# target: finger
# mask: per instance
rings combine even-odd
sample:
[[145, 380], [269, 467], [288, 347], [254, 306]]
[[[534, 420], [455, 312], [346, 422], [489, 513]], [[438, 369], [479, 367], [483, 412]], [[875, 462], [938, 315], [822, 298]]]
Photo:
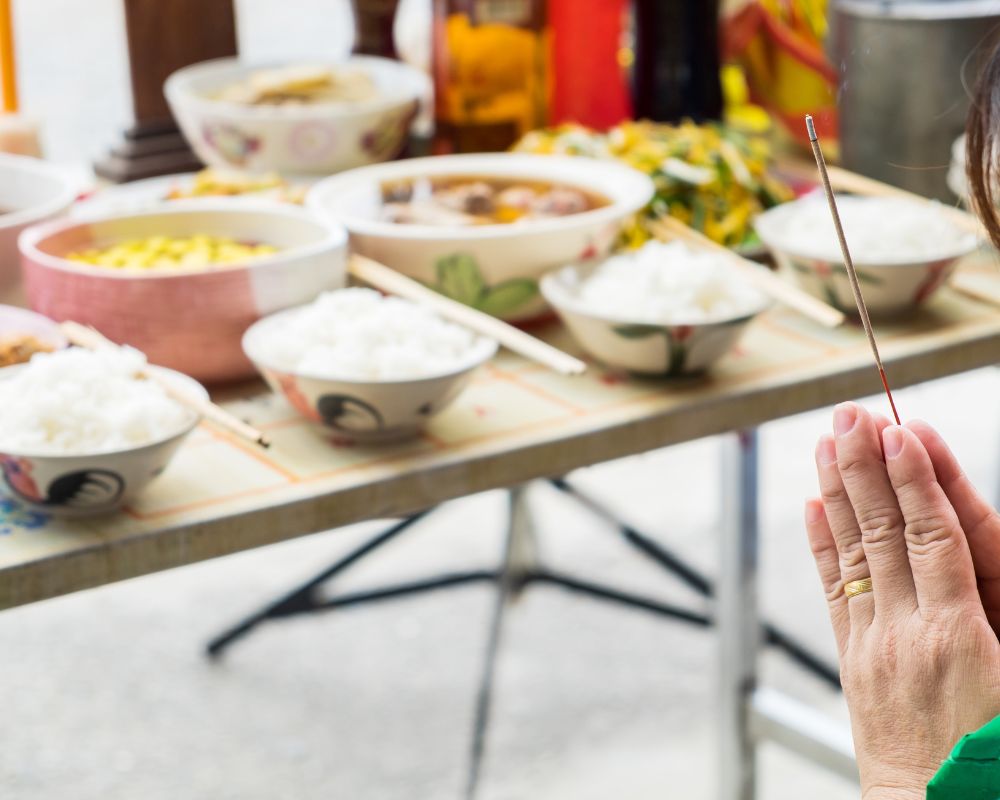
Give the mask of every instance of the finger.
[[[855, 513], [845, 490], [837, 463], [837, 454], [835, 442], [831, 436], [825, 435], [819, 440], [816, 450], [816, 462], [821, 495], [826, 515], [838, 553], [841, 578], [845, 583], [871, 577]], [[874, 600], [870, 592], [850, 599], [846, 604], [849, 610], [852, 632], [865, 630], [871, 623], [874, 616]]]
[[904, 534], [903, 516], [884, 461], [880, 437], [876, 422], [866, 410], [854, 403], [844, 403], [835, 410], [836, 447], [839, 472], [856, 517], [873, 586], [875, 613], [879, 615], [909, 615], [917, 609], [917, 602]]
[[850, 621], [848, 611], [848, 601], [843, 591], [843, 581], [841, 577], [838, 550], [821, 500], [814, 499], [807, 502], [805, 512], [806, 527], [810, 545], [818, 570], [827, 602], [839, 654], [843, 657], [850, 634]]
[[905, 536], [916, 594], [921, 611], [934, 610], [966, 602], [979, 602], [971, 555], [957, 515], [937, 479], [931, 459], [919, 438], [911, 431], [903, 427], [891, 426], [882, 433], [888, 474], [894, 487], [905, 524]]
[[932, 462], [937, 480], [954, 508], [969, 545], [981, 597], [991, 624], [995, 629], [1000, 629], [1000, 515], [977, 491], [940, 435], [927, 422], [913, 421], [904, 426], [914, 433], [924, 446]]

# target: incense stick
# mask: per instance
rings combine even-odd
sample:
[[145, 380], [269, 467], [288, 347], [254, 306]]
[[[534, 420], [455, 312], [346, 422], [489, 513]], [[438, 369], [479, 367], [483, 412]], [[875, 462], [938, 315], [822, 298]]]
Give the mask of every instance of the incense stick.
[[884, 367], [881, 360], [868, 312], [862, 293], [859, 281], [848, 246], [822, 151], [811, 115], [806, 115], [805, 119], [809, 138], [819, 172], [826, 194], [849, 280], [862, 323], [869, 342], [880, 377], [897, 425], [901, 423], [887, 379]]

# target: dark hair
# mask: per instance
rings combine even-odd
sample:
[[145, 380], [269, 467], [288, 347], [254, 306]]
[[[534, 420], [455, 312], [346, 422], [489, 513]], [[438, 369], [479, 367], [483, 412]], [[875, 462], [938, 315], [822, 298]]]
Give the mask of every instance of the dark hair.
[[982, 220], [986, 230], [994, 244], [1000, 248], [1000, 213], [998, 209], [997, 184], [1000, 177], [994, 171], [997, 164], [997, 152], [1000, 148], [1000, 46], [987, 60], [976, 85], [966, 125], [966, 170], [969, 187], [969, 197], [973, 209]]

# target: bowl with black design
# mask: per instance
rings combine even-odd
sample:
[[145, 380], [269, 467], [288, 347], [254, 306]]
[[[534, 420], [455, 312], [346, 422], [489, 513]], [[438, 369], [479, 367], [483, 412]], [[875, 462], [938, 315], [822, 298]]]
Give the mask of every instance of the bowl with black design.
[[[435, 416], [451, 405], [469, 383], [477, 369], [492, 358], [498, 346], [495, 341], [479, 336], [474, 337], [468, 350], [448, 368], [429, 371], [396, 379], [390, 376], [381, 376], [377, 379], [361, 379], [305, 369], [290, 368], [269, 352], [267, 342], [299, 309], [291, 309], [270, 316], [254, 324], [243, 337], [243, 349], [273, 391], [284, 398], [299, 414], [336, 439], [362, 443], [396, 442], [417, 436]], [[341, 291], [355, 292], [368, 290], [349, 289]]]
[[[45, 514], [63, 517], [92, 517], [113, 513], [133, 500], [157, 477], [162, 474], [185, 439], [201, 420], [192, 410], [187, 413], [183, 424], [163, 437], [136, 447], [102, 452], [61, 454], [0, 446], [0, 475], [3, 479], [0, 494], [7, 494], [20, 504]], [[209, 394], [199, 383], [180, 373], [158, 367], [148, 367], [188, 394], [207, 399]], [[0, 380], [9, 379], [25, 366], [16, 366], [0, 370]]]

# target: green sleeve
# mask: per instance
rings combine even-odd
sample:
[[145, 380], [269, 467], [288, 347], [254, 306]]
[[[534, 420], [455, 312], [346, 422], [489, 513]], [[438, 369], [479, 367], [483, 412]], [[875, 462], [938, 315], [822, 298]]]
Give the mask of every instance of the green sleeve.
[[1000, 800], [1000, 716], [985, 726], [961, 739], [928, 785], [926, 800]]

